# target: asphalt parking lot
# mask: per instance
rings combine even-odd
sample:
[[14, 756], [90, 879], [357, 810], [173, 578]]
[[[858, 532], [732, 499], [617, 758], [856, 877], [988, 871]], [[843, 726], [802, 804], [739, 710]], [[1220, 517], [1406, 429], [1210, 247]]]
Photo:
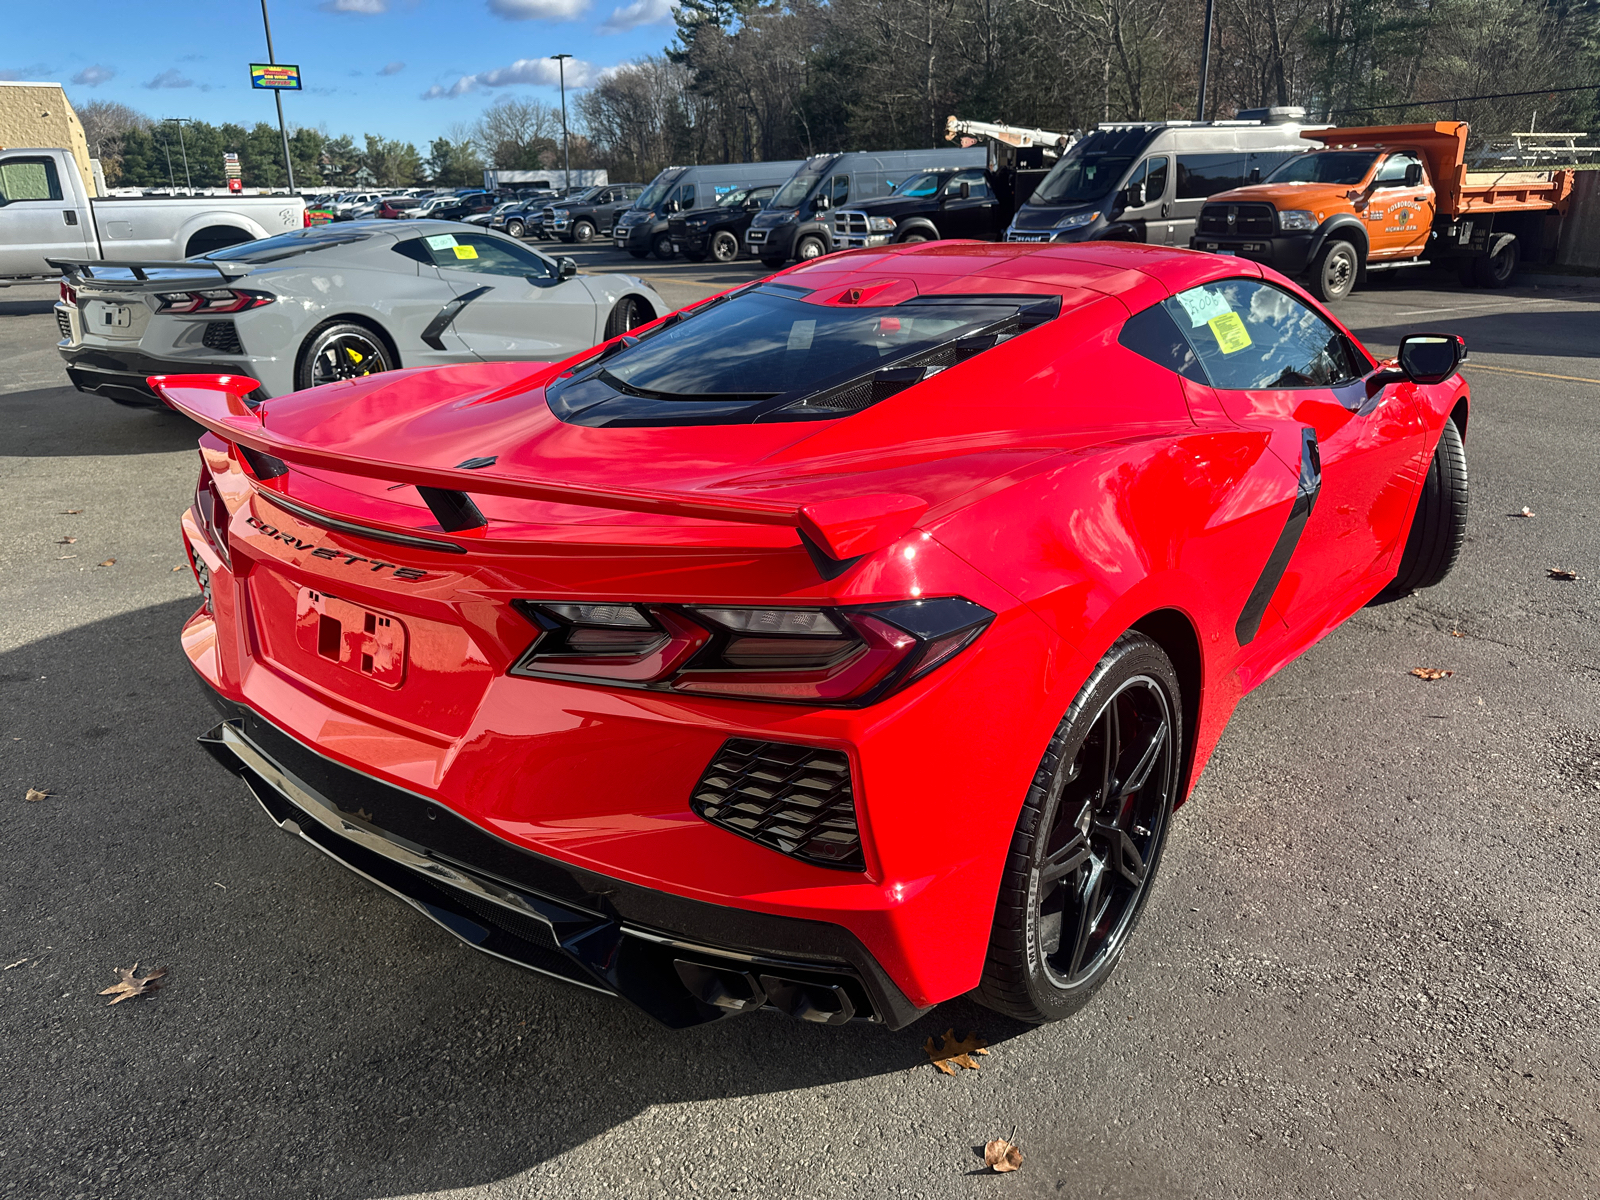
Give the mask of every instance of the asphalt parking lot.
[[[1025, 1028], [960, 999], [901, 1032], [806, 1027], [768, 1014], [670, 1035], [625, 1006], [486, 959], [272, 826], [239, 784], [193, 745], [213, 720], [175, 640], [197, 600], [176, 527], [194, 486], [196, 430], [174, 414], [126, 409], [62, 386], [48, 288], [0, 289], [0, 969], [0, 1196], [39, 1197], [851, 1197], [1592, 1197], [1600, 1194], [1600, 846], [1600, 624], [1594, 619], [1600, 568], [1600, 291], [1542, 287], [1484, 293], [1414, 276], [1359, 292], [1338, 311], [1363, 339], [1387, 354], [1404, 333], [1430, 328], [1466, 334], [1475, 402], [1467, 442], [1473, 489], [1470, 540], [1454, 576], [1432, 591], [1366, 611], [1246, 699], [1175, 829], [1152, 904], [1116, 979], [1073, 1021]], [[634, 260], [605, 246], [577, 250], [583, 269], [638, 272], [679, 303], [760, 274], [761, 268]], [[982, 1032], [992, 1047], [980, 1070], [936, 1075], [920, 1046], [949, 1027]], [[131, 962], [171, 969], [161, 995], [111, 1007], [96, 994]], [[1023, 1147], [1021, 1172], [989, 1176], [973, 1148], [1001, 1136]], [[1425, 665], [1455, 672], [1432, 684], [1409, 674]]]

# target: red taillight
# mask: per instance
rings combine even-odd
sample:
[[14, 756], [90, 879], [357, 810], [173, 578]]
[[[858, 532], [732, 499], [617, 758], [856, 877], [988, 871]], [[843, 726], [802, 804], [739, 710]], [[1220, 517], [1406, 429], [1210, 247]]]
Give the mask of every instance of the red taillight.
[[513, 669], [512, 674], [579, 679], [694, 694], [833, 705], [870, 703], [913, 681], [955, 655], [979, 635], [995, 614], [960, 598], [939, 598], [885, 605], [799, 609], [539, 601], [515, 601], [514, 606], [542, 631]]
[[59, 293], [61, 301], [69, 306], [76, 307], [77, 303], [77, 294], [74, 288], [69, 285], [64, 279], [59, 283]]
[[216, 315], [237, 313], [271, 303], [276, 298], [272, 294], [231, 289], [212, 289], [195, 292], [160, 293], [157, 297], [160, 312], [188, 315]]

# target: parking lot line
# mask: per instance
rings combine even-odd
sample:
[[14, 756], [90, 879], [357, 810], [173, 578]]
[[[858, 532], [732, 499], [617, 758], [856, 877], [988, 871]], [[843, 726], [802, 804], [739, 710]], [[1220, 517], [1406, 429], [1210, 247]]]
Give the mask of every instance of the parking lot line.
[[1468, 362], [1465, 366], [1469, 369], [1475, 369], [1529, 376], [1587, 383], [1600, 385], [1600, 379], [1532, 371], [1494, 366], [1480, 363]]

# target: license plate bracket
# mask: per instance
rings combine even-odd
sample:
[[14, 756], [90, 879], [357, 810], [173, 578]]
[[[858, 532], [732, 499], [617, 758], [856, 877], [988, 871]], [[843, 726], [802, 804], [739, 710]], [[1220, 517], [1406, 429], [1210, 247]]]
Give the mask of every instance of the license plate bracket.
[[296, 639], [303, 650], [370, 679], [386, 688], [397, 689], [403, 684], [406, 670], [408, 634], [405, 626], [397, 617], [377, 612], [308, 587], [298, 590], [296, 605]]

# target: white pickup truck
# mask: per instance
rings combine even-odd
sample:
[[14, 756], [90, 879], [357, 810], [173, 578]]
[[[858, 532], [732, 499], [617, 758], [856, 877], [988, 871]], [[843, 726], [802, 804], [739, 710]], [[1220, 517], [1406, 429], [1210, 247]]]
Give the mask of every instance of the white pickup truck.
[[299, 196], [134, 198], [89, 198], [74, 159], [66, 149], [0, 149], [0, 284], [61, 274], [47, 265], [47, 258], [100, 259], [113, 262], [181, 259], [303, 227], [306, 207]]

